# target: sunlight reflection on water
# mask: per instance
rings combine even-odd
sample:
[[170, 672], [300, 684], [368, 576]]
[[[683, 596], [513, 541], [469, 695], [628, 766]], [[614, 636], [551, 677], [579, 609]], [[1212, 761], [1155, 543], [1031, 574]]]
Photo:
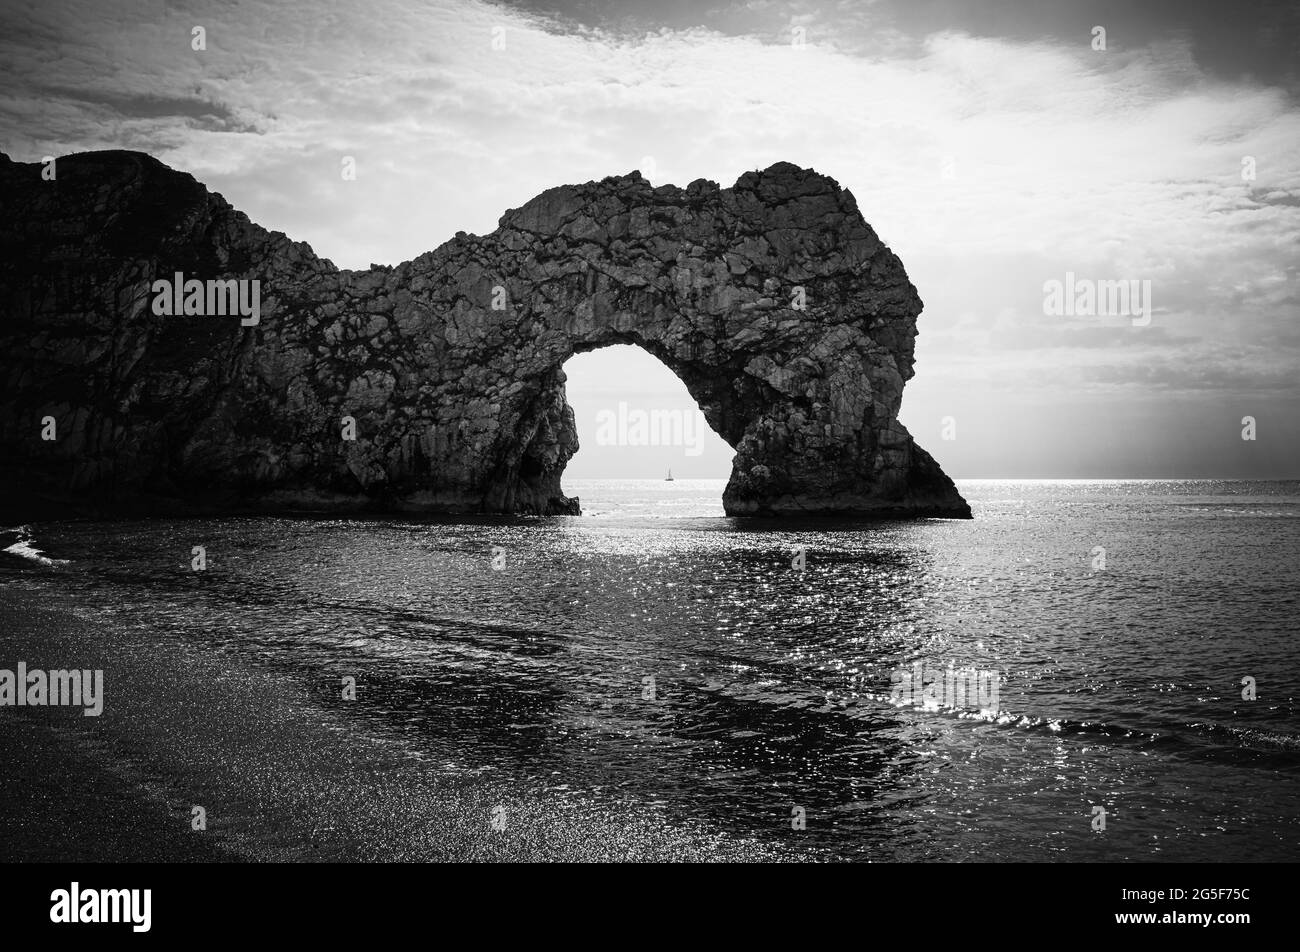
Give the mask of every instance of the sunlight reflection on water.
[[[422, 762], [470, 773], [490, 767], [528, 783], [546, 779], [550, 797], [646, 804], [723, 832], [781, 838], [793, 803], [808, 811], [802, 845], [834, 857], [1007, 859], [1070, 858], [1295, 859], [1300, 820], [1297, 615], [1300, 489], [1295, 483], [963, 482], [977, 519], [847, 525], [726, 519], [719, 504], [722, 480], [610, 481], [564, 487], [583, 498], [584, 516], [552, 519], [410, 520], [251, 518], [41, 526], [40, 545], [72, 564], [56, 578], [6, 565], [10, 583], [79, 593], [109, 616], [147, 618], [164, 636], [234, 653], [326, 687], [340, 672], [365, 670], [368, 689], [352, 710], [358, 730], [393, 734]], [[996, 671], [1000, 677], [997, 715], [925, 702], [897, 704], [890, 677], [921, 662]], [[207, 539], [213, 570], [197, 580], [183, 558], [193, 538]], [[1089, 834], [1089, 805], [1100, 801], [1117, 810], [1105, 841]], [[1243, 704], [1237, 684], [1243, 673], [1268, 686], [1266, 699]], [[1106, 548], [1107, 570], [1091, 570], [1096, 546]], [[806, 548], [805, 570], [791, 568], [791, 552]], [[504, 550], [504, 568], [492, 569], [492, 547]]]

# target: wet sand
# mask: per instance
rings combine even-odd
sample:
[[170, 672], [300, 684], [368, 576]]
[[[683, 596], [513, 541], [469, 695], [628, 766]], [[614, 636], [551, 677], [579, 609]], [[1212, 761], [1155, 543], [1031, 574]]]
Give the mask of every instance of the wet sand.
[[[100, 717], [84, 717], [80, 708], [0, 707], [0, 817], [0, 861], [452, 861], [775, 860], [803, 858], [780, 846], [721, 836], [614, 802], [546, 796], [545, 787], [555, 779], [464, 774], [418, 759], [399, 739], [379, 736], [322, 692], [313, 695], [302, 683], [240, 656], [161, 639], [145, 619], [107, 629], [88, 605], [37, 598], [17, 588], [0, 588], [0, 667], [103, 669], [105, 709]], [[191, 830], [192, 807], [206, 809], [207, 830]], [[493, 813], [504, 806], [505, 830], [493, 829]]]

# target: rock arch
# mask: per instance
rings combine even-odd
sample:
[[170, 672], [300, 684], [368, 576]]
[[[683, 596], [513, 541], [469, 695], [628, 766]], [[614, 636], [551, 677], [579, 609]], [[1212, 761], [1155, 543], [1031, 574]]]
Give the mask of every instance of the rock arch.
[[[553, 513], [578, 511], [560, 492], [560, 475], [577, 446], [572, 412], [565, 401], [563, 363], [573, 354], [620, 342], [644, 347], [681, 378], [713, 428], [737, 450], [723, 505], [729, 514], [808, 513], [969, 516], [969, 509], [945, 474], [896, 420], [904, 384], [911, 376], [919, 299], [898, 259], [863, 221], [852, 195], [825, 176], [784, 163], [744, 175], [728, 190], [707, 181], [652, 187], [639, 173], [550, 190], [502, 216], [497, 230], [486, 236], [459, 234], [440, 248], [397, 266], [345, 272], [279, 233], [267, 233], [192, 179], [138, 153], [102, 152], [60, 158], [58, 189], [42, 188], [38, 166], [0, 160], [0, 188], [13, 214], [0, 227], [7, 260], [0, 266], [0, 299], [6, 309], [0, 370], [6, 379], [0, 444], [15, 461], [10, 488], [31, 497], [36, 479], [52, 495], [153, 508], [306, 507]], [[151, 309], [151, 282], [175, 274], [260, 281], [263, 311], [256, 327], [228, 317], [161, 317]], [[50, 413], [60, 421], [60, 440], [41, 445], [38, 420]], [[356, 441], [340, 438], [340, 419], [355, 419]]]

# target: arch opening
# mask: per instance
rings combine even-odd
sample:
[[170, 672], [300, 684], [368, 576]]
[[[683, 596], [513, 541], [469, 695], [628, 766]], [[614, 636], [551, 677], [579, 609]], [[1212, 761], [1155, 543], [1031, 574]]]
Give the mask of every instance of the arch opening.
[[561, 476], [564, 496], [578, 499], [584, 514], [652, 512], [658, 514], [723, 515], [722, 494], [731, 473], [735, 451], [711, 426], [683, 380], [647, 349], [634, 344], [614, 343], [576, 353], [563, 364], [565, 398], [573, 411], [579, 449], [568, 461]]

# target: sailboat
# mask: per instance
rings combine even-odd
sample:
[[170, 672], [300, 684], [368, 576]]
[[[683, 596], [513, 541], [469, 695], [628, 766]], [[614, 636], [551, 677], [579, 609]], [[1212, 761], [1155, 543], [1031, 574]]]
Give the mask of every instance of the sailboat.
[[674, 477], [673, 477], [671, 472], [671, 468], [668, 468], [668, 472], [665, 481], [674, 481]]

